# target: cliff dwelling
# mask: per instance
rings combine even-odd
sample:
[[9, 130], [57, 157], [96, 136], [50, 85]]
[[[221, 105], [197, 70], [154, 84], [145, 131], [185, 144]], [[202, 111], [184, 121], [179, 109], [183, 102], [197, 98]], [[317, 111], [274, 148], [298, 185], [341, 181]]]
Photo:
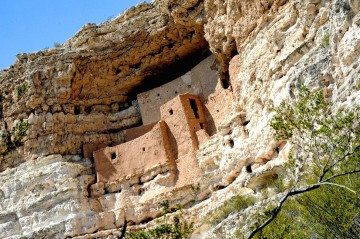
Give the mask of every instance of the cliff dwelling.
[[160, 86], [138, 94], [137, 103], [141, 114], [142, 126], [128, 129], [124, 131], [124, 142], [107, 147], [103, 144], [87, 144], [83, 146], [84, 157], [89, 157], [93, 155], [97, 181], [92, 187], [92, 196], [121, 191], [123, 187], [131, 187], [140, 194], [147, 190], [140, 185], [155, 179], [159, 175], [166, 175], [165, 186], [170, 187], [182, 187], [196, 184], [202, 173], [197, 164], [196, 153], [200, 146], [205, 142], [215, 133], [220, 123], [231, 109], [232, 93], [230, 87], [224, 87], [219, 78], [219, 73], [215, 57], [211, 55], [180, 77]]
[[127, 178], [134, 177], [139, 177], [150, 171], [156, 171], [159, 167], [166, 168], [174, 172], [178, 170], [176, 164], [179, 161], [188, 161], [188, 158], [192, 158], [199, 145], [199, 142], [203, 142], [208, 136], [204, 129], [206, 123], [199, 97], [189, 94], [183, 94], [178, 96], [161, 107], [161, 120], [153, 126], [151, 130], [145, 134], [133, 140], [113, 147], [109, 147], [99, 150], [94, 153], [95, 168], [97, 173], [97, 181], [106, 183], [117, 181], [122, 181]]
[[[106, 22], [85, 24], [75, 35], [59, 46], [32, 53], [20, 53], [11, 67], [0, 71], [0, 238], [59, 238], [92, 239], [130, 238], [131, 233], [150, 233], [171, 224], [175, 226], [193, 225], [190, 238], [229, 238], [254, 236], [251, 230], [275, 219], [259, 237], [276, 238], [295, 238], [310, 235], [316, 238], [357, 238], [358, 232], [351, 237], [347, 233], [358, 227], [360, 210], [354, 207], [355, 194], [351, 191], [356, 189], [358, 174], [346, 175], [346, 181], [334, 178], [337, 173], [359, 172], [357, 156], [359, 116], [354, 124], [348, 125], [349, 119], [359, 115], [360, 93], [360, 0], [302, 1], [248, 1], [154, 0], [138, 4]], [[308, 216], [310, 208], [298, 204], [301, 200], [286, 200], [293, 196], [300, 197], [304, 191], [320, 205], [331, 206], [334, 215], [326, 215], [341, 222], [330, 224], [343, 235], [328, 235], [327, 224], [320, 224], [324, 215], [318, 213], [318, 219]], [[290, 112], [296, 123], [316, 121], [314, 126], [281, 132], [278, 138], [275, 131], [288, 123], [278, 120]], [[309, 87], [309, 96], [315, 93], [315, 101], [302, 101], [302, 86]], [[329, 182], [345, 182], [344, 187], [325, 184]], [[291, 225], [284, 223], [289, 213], [293, 216]], [[311, 106], [308, 112], [316, 114], [303, 114], [304, 105]], [[319, 142], [320, 151], [312, 148], [313, 142]], [[345, 128], [329, 123], [343, 121]], [[345, 208], [347, 213], [343, 216], [339, 208]], [[275, 208], [278, 214], [267, 214]], [[355, 154], [342, 157], [350, 151]], [[312, 152], [319, 153], [317, 159]]]

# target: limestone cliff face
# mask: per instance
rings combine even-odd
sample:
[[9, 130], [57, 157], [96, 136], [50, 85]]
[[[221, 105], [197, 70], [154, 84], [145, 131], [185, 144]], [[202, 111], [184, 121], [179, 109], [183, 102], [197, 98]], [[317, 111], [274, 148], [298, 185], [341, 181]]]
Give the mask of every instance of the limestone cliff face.
[[[202, 51], [206, 51], [208, 45], [204, 38], [203, 26], [195, 22], [184, 25], [175, 22], [173, 18], [161, 10], [161, 6], [143, 3], [127, 11], [115, 19], [99, 25], [91, 24], [86, 25], [72, 38], [58, 48], [31, 54], [19, 54], [17, 62], [8, 69], [1, 72], [0, 81], [2, 85], [1, 93], [2, 97], [2, 114], [3, 118], [1, 128], [10, 131], [18, 120], [28, 119], [31, 125], [23, 151], [31, 157], [55, 153], [68, 154], [80, 154], [81, 143], [92, 142], [106, 143], [115, 142], [122, 142], [121, 134], [116, 134], [126, 128], [137, 125], [141, 122], [136, 104], [132, 104], [133, 96], [144, 81], [151, 76], [157, 75], [168, 66], [185, 60], [190, 56], [201, 59]], [[159, 84], [156, 79], [149, 79], [148, 84]], [[17, 90], [22, 87], [26, 89], [21, 95]]]
[[[158, 203], [168, 199], [173, 206], [179, 203], [186, 207], [186, 215], [198, 228], [192, 238], [229, 238], [234, 234], [238, 220], [255, 220], [251, 208], [241, 214], [234, 214], [214, 228], [202, 226], [203, 218], [228, 198], [239, 193], [250, 193], [262, 198], [257, 191], [266, 185], [268, 179], [278, 172], [286, 158], [287, 146], [273, 140], [268, 121], [271, 117], [269, 109], [285, 99], [291, 100], [295, 89], [303, 82], [313, 89], [320, 88], [339, 107], [360, 103], [359, 59], [360, 55], [360, 4], [358, 0], [257, 0], [253, 1], [243, 0], [157, 0], [150, 4], [143, 3], [126, 11], [114, 19], [98, 25], [88, 24], [60, 47], [31, 54], [20, 54], [14, 65], [0, 72], [0, 142], [0, 238], [63, 238], [67, 237], [90, 238], [110, 238], [118, 234], [125, 220], [132, 222], [133, 228], [144, 227], [146, 223], [160, 215]], [[174, 178], [167, 168], [142, 184], [135, 181], [112, 185], [117, 189], [105, 189], [98, 184], [92, 160], [82, 156], [82, 146], [87, 143], [108, 145], [126, 142], [126, 130], [142, 124], [140, 108], [135, 96], [180, 77], [209, 55], [208, 48], [217, 57], [214, 63], [218, 76], [218, 85], [214, 85], [215, 93], [223, 100], [231, 93], [231, 100], [214, 102], [204, 96], [204, 106], [214, 110], [218, 103], [227, 113], [220, 117], [214, 112], [215, 130], [201, 145], [190, 165], [198, 169], [196, 183], [199, 187], [196, 194], [191, 186], [175, 187], [167, 183]], [[17, 139], [21, 122], [28, 122], [27, 136]], [[144, 194], [138, 192], [147, 189]]]

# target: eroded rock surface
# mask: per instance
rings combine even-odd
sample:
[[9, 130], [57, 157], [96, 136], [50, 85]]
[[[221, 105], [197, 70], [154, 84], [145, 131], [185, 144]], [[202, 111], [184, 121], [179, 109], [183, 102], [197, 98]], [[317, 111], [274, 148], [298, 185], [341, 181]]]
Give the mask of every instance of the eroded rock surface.
[[[17, 121], [26, 120], [30, 122], [30, 133], [25, 140], [24, 153], [34, 157], [53, 153], [68, 154], [79, 154], [82, 144], [87, 142], [110, 143], [123, 141], [120, 131], [140, 124], [141, 120], [136, 102], [132, 102], [134, 96], [145, 88], [144, 84], [153, 85], [172, 80], [171, 76], [166, 79], [160, 77], [150, 78], [161, 73], [168, 66], [178, 62], [177, 68], [172, 69], [171, 74], [175, 75], [195, 64], [203, 58], [208, 46], [203, 36], [203, 26], [195, 22], [186, 24], [178, 23], [167, 12], [161, 12], [161, 5], [144, 3], [128, 10], [113, 20], [98, 25], [94, 24], [89, 24], [83, 27], [79, 32], [60, 47], [31, 54], [19, 54], [16, 63], [8, 69], [2, 71], [0, 76], [2, 113], [1, 129], [9, 131], [14, 127]], [[0, 168], [13, 164], [10, 162]]]
[[[195, 222], [194, 238], [231, 238], [237, 229], [236, 221], [254, 222], [256, 208], [267, 203], [260, 191], [280, 171], [289, 149], [285, 143], [274, 141], [268, 122], [271, 117], [270, 108], [279, 104], [283, 99], [291, 100], [299, 84], [305, 84], [314, 89], [323, 89], [326, 96], [335, 102], [335, 107], [341, 108], [360, 103], [359, 59], [360, 55], [360, 17], [358, 1], [284, 0], [264, 1], [230, 0], [222, 1], [200, 0], [158, 0], [150, 4], [144, 3], [130, 9], [114, 19], [99, 25], [88, 24], [59, 48], [28, 54], [19, 54], [16, 64], [0, 72], [0, 153], [0, 238], [62, 238], [67, 237], [90, 238], [113, 238], [118, 235], [125, 221], [129, 222], [129, 230], [154, 225], [154, 219], [160, 216], [160, 203], [168, 199], [171, 206], [184, 205], [186, 218]], [[214, 99], [227, 99], [214, 102], [204, 97], [204, 107], [215, 109], [220, 103], [221, 109], [212, 113], [215, 123], [209, 138], [202, 140], [195, 157], [179, 165], [185, 175], [193, 175], [191, 169], [197, 168], [199, 177], [196, 184], [173, 188], [169, 181], [174, 180], [170, 168], [163, 167], [144, 176], [142, 181], [137, 177], [129, 179], [125, 184], [109, 183], [105, 186], [98, 183], [91, 159], [84, 157], [81, 150], [83, 144], [113, 145], [127, 141], [127, 130], [143, 124], [135, 94], [147, 91], [176, 79], [187, 72], [208, 55], [208, 47], [217, 58], [220, 69]], [[230, 216], [218, 225], [203, 225], [205, 217], [230, 197], [239, 193], [254, 195], [258, 200], [256, 206]], [[21, 126], [26, 128], [27, 136], [21, 137]], [[248, 229], [245, 225], [241, 232], [246, 234]]]

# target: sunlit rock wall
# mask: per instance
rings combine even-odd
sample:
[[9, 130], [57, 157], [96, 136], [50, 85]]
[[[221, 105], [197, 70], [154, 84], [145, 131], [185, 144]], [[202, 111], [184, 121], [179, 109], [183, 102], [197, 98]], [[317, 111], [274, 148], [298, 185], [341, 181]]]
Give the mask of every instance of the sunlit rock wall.
[[[107, 238], [119, 234], [126, 217], [130, 230], [154, 224], [154, 219], [160, 216], [160, 203], [168, 199], [172, 208], [182, 203], [187, 218], [194, 221], [196, 229], [192, 238], [231, 238], [240, 220], [249, 226], [256, 218], [252, 207], [239, 214], [234, 214], [216, 226], [202, 226], [204, 217], [234, 194], [249, 193], [261, 200], [260, 190], [277, 174], [286, 158], [287, 145], [273, 140], [268, 121], [271, 117], [270, 108], [279, 104], [283, 99], [291, 100], [300, 84], [306, 84], [312, 89], [322, 89], [327, 97], [335, 102], [335, 107], [341, 108], [360, 103], [359, 61], [360, 43], [360, 17], [358, 1], [326, 0], [283, 0], [266, 1], [228, 0], [224, 1], [196, 0], [158, 0], [150, 4], [140, 4], [112, 20], [99, 25], [88, 24], [59, 48], [31, 54], [20, 54], [16, 63], [8, 69], [0, 72], [1, 109], [0, 120], [1, 134], [9, 134], [20, 120], [29, 121], [30, 126], [23, 145], [12, 149], [2, 144], [0, 160], [0, 238], [59, 238], [79, 236], [79, 238]], [[220, 65], [219, 85], [229, 84], [234, 100], [223, 106], [231, 111], [217, 126], [218, 131], [200, 147], [196, 158], [184, 167], [198, 167], [202, 175], [197, 186], [168, 190], [166, 183], [169, 177], [165, 172], [145, 186], [148, 192], [140, 197], [129, 181], [129, 189], [96, 197], [89, 196], [90, 186], [96, 181], [91, 160], [81, 158], [81, 144], [86, 143], [120, 143], [124, 141], [123, 129], [141, 125], [141, 118], [134, 94], [149, 90], [148, 82], [174, 65], [182, 65], [194, 56], [198, 61], [208, 48], [216, 55]], [[246, 226], [240, 230], [245, 234], [249, 231]], [[164, 82], [153, 82], [157, 86]]]

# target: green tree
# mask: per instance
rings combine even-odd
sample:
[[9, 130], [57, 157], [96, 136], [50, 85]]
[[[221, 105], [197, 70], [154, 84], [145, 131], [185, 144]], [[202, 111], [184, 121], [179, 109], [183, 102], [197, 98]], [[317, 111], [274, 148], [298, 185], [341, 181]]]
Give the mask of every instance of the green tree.
[[[359, 192], [358, 188], [350, 188], [355, 185], [344, 179], [347, 178], [357, 179], [360, 172], [360, 111], [358, 106], [353, 107], [353, 109], [335, 110], [332, 104], [324, 99], [322, 91], [312, 92], [302, 85], [293, 104], [282, 102], [279, 107], [274, 108], [275, 115], [270, 122], [270, 126], [274, 129], [274, 137], [278, 140], [286, 140], [291, 144], [292, 148], [288, 161], [286, 177], [288, 181], [287, 186], [276, 206], [269, 213], [269, 217], [251, 232], [248, 238], [252, 238], [261, 231], [274, 220], [278, 216], [284, 205], [289, 199], [294, 198], [298, 200], [297, 203], [306, 208], [312, 207], [311, 210], [307, 210], [308, 215], [322, 219], [322, 225], [326, 228], [326, 220], [331, 217], [322, 218], [325, 213], [320, 213], [320, 208], [326, 205], [316, 204], [321, 198], [325, 202], [331, 203], [331, 196], [327, 194], [334, 190], [338, 193], [344, 193], [351, 194], [353, 199], [359, 200]], [[352, 226], [348, 227], [349, 223], [344, 223], [347, 225], [342, 227], [344, 231], [331, 234], [332, 236], [337, 235], [344, 235], [357, 226]], [[312, 192], [313, 196], [299, 198], [299, 195], [306, 195], [305, 192]], [[329, 220], [328, 225], [333, 222], [333, 227], [337, 227], [337, 223], [342, 223], [334, 220]], [[360, 216], [352, 217], [352, 222], [356, 222]], [[319, 200], [314, 200], [317, 196]]]
[[[257, 239], [270, 239], [277, 238], [288, 239], [292, 238], [301, 239], [345, 238], [350, 239], [358, 239], [360, 236], [360, 226], [359, 222], [360, 210], [360, 200], [353, 193], [338, 187], [320, 187], [319, 189], [308, 192], [289, 199], [283, 205], [281, 211], [271, 223], [271, 225], [258, 232], [254, 237]], [[360, 187], [360, 178], [354, 175], [350, 177], [343, 177], [336, 180], [338, 184], [344, 184], [359, 191]], [[291, 223], [288, 222], [291, 217]]]

